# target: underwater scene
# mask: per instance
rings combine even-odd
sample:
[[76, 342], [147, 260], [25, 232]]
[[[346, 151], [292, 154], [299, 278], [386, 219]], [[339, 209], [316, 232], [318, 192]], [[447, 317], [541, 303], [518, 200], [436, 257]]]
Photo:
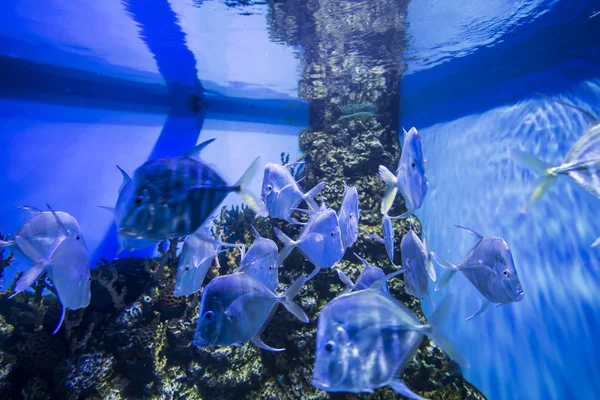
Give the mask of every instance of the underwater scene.
[[346, 399], [534, 399], [594, 399], [600, 397], [600, 19], [598, 0], [151, 0], [5, 0], [0, 3], [0, 219], [0, 400], [7, 399]]

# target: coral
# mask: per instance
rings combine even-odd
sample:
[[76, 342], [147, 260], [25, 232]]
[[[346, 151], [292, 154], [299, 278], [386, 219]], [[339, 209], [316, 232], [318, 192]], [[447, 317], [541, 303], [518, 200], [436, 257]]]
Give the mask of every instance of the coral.
[[69, 400], [83, 398], [106, 398], [111, 390], [111, 383], [110, 379], [113, 375], [116, 362], [114, 356], [100, 353], [94, 353], [90, 354], [84, 354], [78, 357], [74, 365], [70, 366], [69, 370], [64, 380], [65, 387], [63, 389], [64, 398]]
[[66, 351], [64, 342], [58, 337], [45, 332], [36, 332], [25, 336], [24, 340], [18, 344], [15, 352], [19, 367], [28, 370], [50, 370], [58, 366], [65, 359]]
[[363, 103], [348, 104], [344, 105], [340, 105], [339, 108], [343, 115], [338, 118], [338, 121], [345, 119], [363, 116], [375, 116], [377, 112], [377, 107], [374, 103], [370, 102], [361, 102]]

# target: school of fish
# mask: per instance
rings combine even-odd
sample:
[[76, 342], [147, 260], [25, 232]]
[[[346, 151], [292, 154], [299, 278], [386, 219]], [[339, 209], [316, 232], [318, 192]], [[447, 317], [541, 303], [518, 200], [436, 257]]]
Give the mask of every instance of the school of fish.
[[[283, 351], [264, 342], [261, 338], [279, 304], [300, 321], [307, 324], [310, 318], [294, 300], [305, 284], [323, 269], [334, 268], [358, 239], [360, 216], [359, 193], [355, 187], [346, 187], [340, 209], [334, 210], [315, 200], [327, 183], [321, 182], [305, 193], [290, 169], [295, 163], [283, 165], [269, 163], [265, 165], [260, 199], [247, 190], [247, 186], [260, 165], [258, 157], [236, 183], [228, 183], [213, 169], [200, 160], [199, 155], [214, 139], [199, 144], [183, 156], [147, 161], [135, 170], [132, 177], [120, 168], [123, 179], [114, 208], [107, 208], [113, 213], [118, 232], [119, 252], [149, 247], [169, 238], [185, 238], [177, 267], [174, 296], [187, 296], [200, 291], [201, 303], [192, 344], [197, 347], [240, 345], [249, 342], [267, 351]], [[400, 377], [425, 337], [429, 337], [457, 362], [467, 364], [440, 329], [452, 312], [453, 295], [449, 295], [436, 307], [430, 295], [429, 282], [435, 282], [435, 291], [445, 288], [457, 272], [463, 273], [481, 295], [480, 306], [468, 320], [484, 312], [490, 304], [504, 306], [521, 301], [525, 295], [508, 243], [500, 237], [487, 237], [468, 227], [456, 226], [475, 236], [476, 242], [460, 263], [456, 264], [429, 250], [426, 238], [421, 239], [412, 228], [402, 239], [400, 265], [395, 265], [393, 220], [409, 217], [422, 206], [428, 187], [422, 145], [418, 131], [414, 127], [404, 134], [403, 151], [395, 174], [381, 164], [378, 174], [387, 186], [381, 205], [382, 236], [365, 235], [383, 245], [395, 272], [388, 274], [353, 252], [365, 267], [355, 283], [338, 267], [337, 274], [346, 289], [323, 308], [318, 317], [315, 361], [312, 380], [314, 386], [328, 392], [369, 393], [378, 388], [388, 386], [398, 393], [413, 399], [423, 399], [402, 382]], [[86, 307], [90, 301], [90, 269], [88, 249], [77, 220], [66, 212], [54, 211], [49, 205], [46, 212], [27, 205], [30, 217], [10, 240], [0, 241], [0, 248], [9, 248], [31, 265], [16, 282], [13, 297], [28, 288], [45, 272], [53, 283], [63, 311], [55, 333], [59, 330], [67, 309], [74, 310]], [[573, 146], [560, 166], [553, 166], [513, 148], [511, 154], [517, 162], [544, 176], [530, 199], [533, 205], [561, 174], [567, 175], [596, 197], [600, 197], [600, 122], [588, 112], [578, 109], [590, 120], [591, 126]], [[237, 193], [258, 216], [278, 219], [303, 227], [295, 240], [278, 228], [273, 233], [283, 245], [281, 251], [272, 240], [261, 237], [254, 228], [255, 239], [247, 251], [244, 245], [227, 243], [212, 234], [210, 217], [231, 192]], [[436, 310], [425, 325], [408, 309], [390, 295], [387, 280], [403, 274], [406, 292], [419, 299], [427, 298]], [[315, 268], [309, 275], [301, 275], [281, 294], [277, 293], [279, 268], [296, 247]], [[241, 255], [238, 272], [218, 277], [204, 284], [211, 263], [218, 265], [218, 254], [231, 247], [240, 247]], [[395, 217], [388, 215], [399, 191], [408, 211]], [[294, 212], [306, 214], [305, 223], [291, 217]], [[438, 277], [432, 261], [445, 272]], [[600, 237], [592, 245], [600, 245]], [[308, 208], [299, 208], [304, 201]]]

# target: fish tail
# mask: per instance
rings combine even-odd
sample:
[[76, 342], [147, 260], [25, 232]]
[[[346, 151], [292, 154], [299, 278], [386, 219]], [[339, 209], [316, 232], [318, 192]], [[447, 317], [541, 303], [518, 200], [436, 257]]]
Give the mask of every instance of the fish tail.
[[266, 217], [268, 216], [268, 212], [263, 202], [259, 200], [256, 196], [247, 189], [247, 187], [250, 183], [258, 167], [260, 161], [260, 157], [257, 157], [248, 168], [246, 171], [234, 186], [235, 190], [239, 193], [245, 203], [259, 216]]
[[387, 188], [382, 200], [381, 209], [381, 213], [385, 215], [388, 213], [392, 206], [396, 196], [398, 190], [397, 185], [397, 179], [395, 175], [388, 169], [385, 166], [381, 165], [379, 167], [379, 174], [382, 180], [387, 184]]
[[284, 294], [278, 297], [278, 301], [283, 304], [286, 309], [302, 322], [307, 323], [310, 321], [303, 309], [297, 304], [293, 300], [298, 294], [302, 289], [307, 280], [305, 275], [302, 275], [294, 281], [290, 287], [286, 290]]
[[320, 208], [317, 203], [314, 199], [319, 193], [321, 193], [325, 185], [325, 182], [321, 182], [318, 184], [309, 191], [303, 195], [303, 198], [308, 205], [311, 209], [316, 211], [320, 209]]
[[14, 240], [10, 240], [6, 241], [0, 240], [0, 249], [9, 248], [13, 246], [14, 246], [15, 243]]
[[442, 350], [463, 367], [467, 367], [468, 363], [460, 353], [454, 344], [441, 332], [441, 328], [446, 324], [452, 311], [452, 307], [455, 302], [455, 295], [452, 293], [446, 296], [429, 319], [429, 323], [426, 327], [425, 332]]
[[278, 228], [274, 226], [274, 232], [276, 236], [284, 245], [283, 249], [279, 252], [278, 257], [278, 265], [281, 265], [286, 258], [297, 245], [297, 241], [296, 243]]
[[456, 265], [438, 255], [437, 253], [431, 252], [430, 254], [432, 259], [441, 267], [451, 270], [443, 274], [436, 284], [435, 291], [439, 291], [448, 284], [455, 274], [459, 269]]
[[351, 291], [355, 288], [355, 284], [352, 281], [343, 271], [339, 270], [337, 270], [338, 276], [339, 278], [346, 287], [344, 291], [340, 294], [344, 294], [347, 293]]
[[12, 297], [30, 287], [42, 274], [45, 270], [45, 265], [44, 260], [33, 265], [23, 273], [17, 282], [14, 288], [14, 294], [10, 296]]
[[524, 167], [544, 177], [541, 180], [534, 191], [529, 203], [531, 205], [538, 201], [556, 179], [556, 173], [551, 172], [552, 165], [520, 150], [514, 149], [510, 149], [509, 152], [515, 162]]

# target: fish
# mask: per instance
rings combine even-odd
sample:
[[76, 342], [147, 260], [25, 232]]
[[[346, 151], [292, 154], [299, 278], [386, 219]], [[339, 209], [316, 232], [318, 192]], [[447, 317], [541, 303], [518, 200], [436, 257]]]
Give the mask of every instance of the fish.
[[[346, 289], [341, 293], [343, 294], [358, 290], [363, 290], [367, 289], [377, 281], [385, 277], [384, 271], [380, 268], [371, 266], [367, 261], [355, 253], [352, 253], [364, 264], [364, 268], [356, 283], [353, 283], [349, 277], [341, 270], [337, 270], [340, 280], [346, 285]], [[387, 280], [380, 286], [379, 290], [385, 295], [390, 295]]]
[[406, 290], [409, 294], [420, 299], [427, 297], [435, 309], [435, 305], [428, 290], [429, 277], [434, 283], [437, 277], [427, 245], [426, 238], [423, 243], [413, 230], [411, 224], [411, 230], [402, 238], [401, 245], [402, 268], [404, 271], [404, 278]]
[[286, 309], [302, 322], [306, 323], [310, 320], [300, 306], [293, 302], [293, 298], [299, 293], [306, 281], [306, 277], [302, 275], [294, 281], [282, 295], [278, 295], [261, 281], [259, 277], [255, 277], [247, 272], [239, 272], [228, 275], [217, 277], [209, 282], [203, 291], [196, 329], [193, 338], [192, 345], [199, 347], [239, 345], [250, 341], [260, 348], [269, 351], [279, 352], [285, 350], [272, 347], [263, 342], [260, 336], [272, 317], [279, 303], [283, 304]]
[[514, 148], [509, 149], [509, 153], [516, 163], [542, 176], [529, 201], [529, 206], [535, 204], [543, 195], [559, 176], [564, 175], [568, 176], [589, 193], [600, 199], [600, 120], [587, 111], [571, 104], [557, 99], [541, 95], [546, 98], [577, 110], [583, 114], [590, 123], [588, 128], [567, 153], [561, 165], [554, 166], [527, 153]]
[[464, 258], [458, 266], [443, 258], [435, 252], [431, 252], [431, 256], [440, 266], [449, 270], [437, 283], [435, 290], [439, 290], [448, 284], [456, 272], [462, 272], [467, 278], [484, 297], [477, 312], [465, 320], [469, 320], [485, 311], [491, 303], [503, 305], [521, 301], [524, 297], [524, 293], [509, 246], [504, 239], [497, 237], [484, 237], [472, 229], [457, 225], [458, 228], [463, 229], [476, 237], [477, 242]]
[[344, 246], [342, 240], [338, 217], [335, 211], [329, 208], [325, 208], [317, 212], [309, 212], [310, 219], [303, 228], [297, 241], [293, 241], [278, 228], [275, 226], [274, 231], [277, 237], [284, 245], [284, 247], [279, 254], [278, 261], [280, 266], [291, 251], [297, 246], [304, 255], [315, 267], [315, 268], [306, 280], [312, 279], [321, 269], [331, 267], [341, 260], [345, 253]]
[[275, 242], [266, 238], [262, 238], [254, 226], [251, 225], [255, 235], [255, 240], [243, 257], [240, 264], [240, 271], [248, 273], [258, 278], [268, 288], [274, 292], [278, 284], [278, 249]]
[[339, 221], [343, 245], [345, 249], [351, 247], [356, 241], [358, 237], [360, 214], [358, 194], [356, 187], [347, 187], [344, 182], [345, 189], [345, 193], [339, 212]]
[[[64, 320], [66, 309], [74, 310], [87, 307], [91, 299], [90, 284], [90, 269], [88, 257], [88, 250], [76, 220], [67, 213], [56, 213], [48, 206], [50, 212], [41, 212], [35, 209], [31, 209], [34, 215], [25, 223], [17, 233], [12, 241], [2, 242], [0, 248], [9, 246], [25, 256], [33, 264], [21, 275], [14, 288], [14, 293], [11, 298], [29, 288], [44, 272], [48, 274], [55, 288], [62, 307], [61, 317], [53, 333], [58, 332]], [[65, 218], [67, 225], [62, 222], [61, 217]]]
[[301, 187], [291, 174], [288, 168], [295, 163], [283, 165], [275, 163], [267, 163], [264, 171], [263, 182], [261, 192], [261, 199], [265, 205], [269, 215], [273, 218], [281, 219], [291, 223], [297, 223], [290, 216], [293, 211], [304, 200], [312, 210], [318, 210], [319, 206], [314, 199], [324, 188], [325, 182], [320, 183], [306, 193], [303, 192]]
[[315, 362], [313, 371], [312, 385], [317, 388], [329, 392], [370, 393], [379, 388], [389, 386], [398, 393], [411, 399], [423, 399], [408, 388], [400, 379], [404, 370], [415, 355], [425, 336], [428, 336], [448, 354], [459, 363], [466, 364], [451, 342], [442, 335], [440, 328], [450, 316], [453, 295], [448, 295], [426, 324], [422, 324], [411, 311], [398, 301], [390, 296], [382, 293], [379, 289], [383, 282], [401, 272], [397, 271], [375, 282], [370, 288], [341, 295], [330, 301], [322, 310], [318, 319]]
[[216, 240], [210, 235], [210, 226], [203, 226], [196, 232], [185, 239], [179, 261], [176, 273], [176, 278], [173, 295], [178, 296], [188, 296], [200, 290], [210, 266], [214, 260], [219, 268], [218, 258], [218, 254], [223, 251], [222, 247], [246, 247], [243, 245], [226, 243], [221, 241], [221, 236]]
[[230, 192], [238, 192], [246, 204], [259, 216], [267, 216], [267, 211], [261, 201], [246, 189], [261, 159], [257, 157], [236, 184], [229, 185], [212, 168], [200, 161], [197, 157], [202, 150], [216, 139], [210, 139], [198, 145], [183, 156], [149, 160], [136, 169], [130, 183], [125, 185], [119, 195], [115, 209], [115, 215], [121, 215], [118, 222], [118, 234], [124, 237], [143, 240], [160, 241], [175, 237], [184, 237], [190, 235], [203, 225]]
[[408, 210], [404, 213], [391, 219], [405, 218], [413, 214], [415, 210], [420, 208], [426, 195], [428, 188], [428, 183], [425, 171], [425, 167], [426, 161], [423, 156], [421, 140], [418, 131], [413, 127], [408, 132], [404, 131], [405, 137], [401, 156], [397, 170], [395, 175], [383, 165], [379, 165], [379, 174], [382, 180], [388, 185], [382, 201], [381, 208], [381, 214], [387, 214], [391, 208], [397, 193], [399, 190], [404, 198], [406, 206]]
[[591, 247], [595, 247], [600, 245], [600, 237], [598, 238], [592, 243]]
[[382, 219], [382, 226], [383, 238], [380, 237], [374, 234], [369, 234], [369, 236], [380, 243], [384, 244], [387, 253], [390, 260], [393, 265], [394, 263], [394, 251], [395, 241], [394, 234], [395, 236], [394, 230], [391, 219], [389, 215], [385, 214]]

